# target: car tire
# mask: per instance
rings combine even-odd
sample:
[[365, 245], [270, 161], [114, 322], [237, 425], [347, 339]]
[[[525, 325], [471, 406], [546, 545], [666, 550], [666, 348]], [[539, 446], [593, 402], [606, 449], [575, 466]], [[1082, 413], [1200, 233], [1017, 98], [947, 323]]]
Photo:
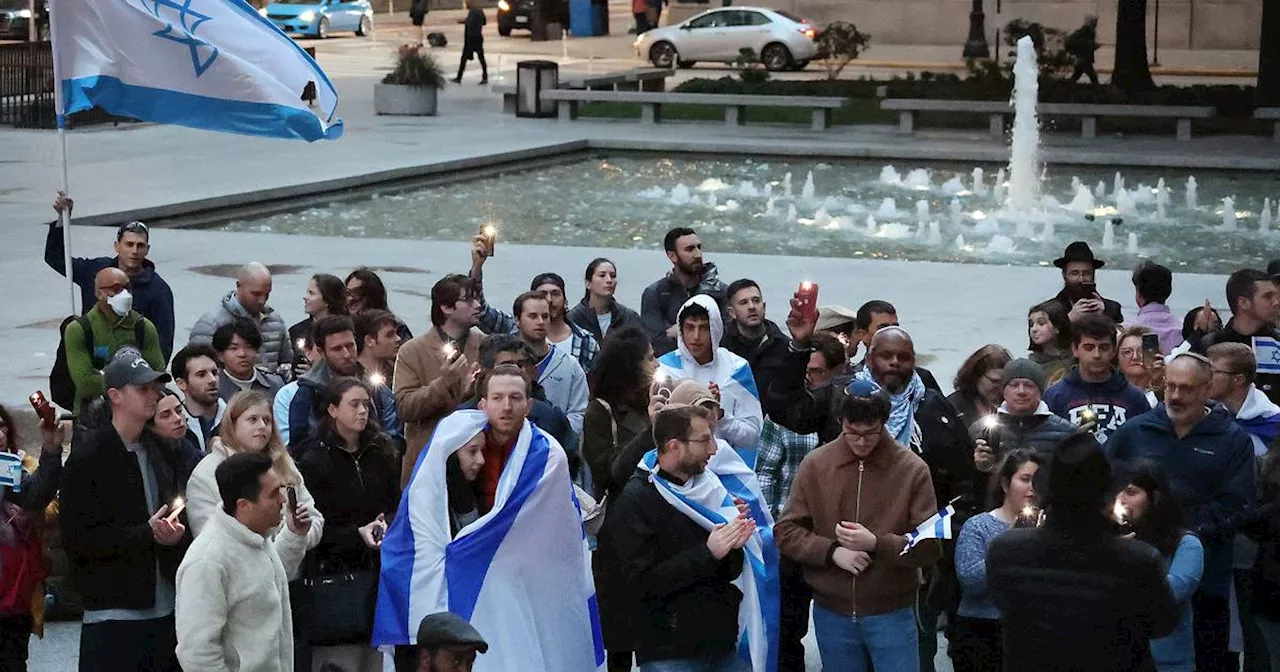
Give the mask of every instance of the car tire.
[[497, 30], [499, 35], [503, 37], [509, 37], [512, 31], [512, 27], [511, 23], [506, 23], [499, 20]]
[[660, 68], [669, 69], [676, 66], [679, 62], [678, 52], [673, 44], [667, 41], [660, 41], [651, 46], [649, 50], [649, 60], [655, 67]]
[[785, 45], [775, 42], [767, 45], [762, 49], [760, 59], [767, 69], [771, 71], [783, 71], [792, 67], [793, 61], [791, 53]]
[[373, 28], [371, 19], [367, 16], [362, 16], [360, 20], [359, 26], [356, 31], [356, 35], [361, 36], [367, 36], [371, 34]]
[[697, 62], [695, 61], [677, 61], [677, 67], [681, 69], [687, 69], [691, 68], [695, 66]]
[[321, 17], [317, 25], [316, 38], [319, 39], [325, 39], [329, 36], [330, 28], [330, 22], [328, 17]]

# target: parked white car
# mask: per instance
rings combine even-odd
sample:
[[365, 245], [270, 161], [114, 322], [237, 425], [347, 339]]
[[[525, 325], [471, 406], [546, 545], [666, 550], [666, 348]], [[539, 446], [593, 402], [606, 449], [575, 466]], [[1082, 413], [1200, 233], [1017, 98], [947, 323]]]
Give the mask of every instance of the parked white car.
[[803, 68], [817, 55], [816, 30], [813, 25], [784, 11], [759, 7], [731, 6], [706, 11], [676, 25], [650, 30], [638, 36], [634, 45], [638, 57], [648, 60], [659, 68], [690, 67], [699, 61], [734, 62], [744, 47], [752, 49], [768, 69], [776, 71]]

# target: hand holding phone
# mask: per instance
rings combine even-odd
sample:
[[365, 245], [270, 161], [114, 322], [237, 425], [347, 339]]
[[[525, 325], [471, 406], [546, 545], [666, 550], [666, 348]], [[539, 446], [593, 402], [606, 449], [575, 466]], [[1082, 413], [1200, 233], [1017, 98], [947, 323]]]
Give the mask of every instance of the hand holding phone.
[[47, 400], [42, 392], [37, 389], [29, 398], [31, 404], [39, 417], [42, 428], [49, 430], [54, 430], [57, 426], [56, 412], [53, 406]]
[[296, 489], [294, 486], [286, 486], [286, 493], [289, 515], [296, 523], [298, 510], [298, 501]]
[[801, 282], [797, 291], [796, 296], [798, 303], [797, 307], [800, 315], [805, 322], [816, 322], [818, 313], [817, 299], [818, 295], [818, 285], [809, 281]]

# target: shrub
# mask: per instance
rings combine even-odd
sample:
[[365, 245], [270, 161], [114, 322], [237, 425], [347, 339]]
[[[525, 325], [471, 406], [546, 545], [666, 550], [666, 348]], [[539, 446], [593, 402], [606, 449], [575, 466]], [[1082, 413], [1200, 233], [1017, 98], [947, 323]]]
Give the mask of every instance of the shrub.
[[1005, 26], [1003, 40], [1006, 46], [1010, 47], [1009, 57], [1004, 68], [1007, 72], [1011, 72], [1012, 65], [1016, 58], [1016, 46], [1019, 39], [1024, 36], [1030, 36], [1037, 53], [1037, 58], [1041, 79], [1064, 78], [1069, 76], [1073, 63], [1072, 57], [1065, 49], [1066, 32], [1057, 29], [1046, 27], [1038, 23], [1016, 18]]
[[732, 69], [736, 72], [740, 81], [744, 84], [760, 84], [766, 82], [770, 79], [770, 73], [761, 63], [759, 57], [752, 48], [741, 48], [737, 58], [730, 64]]
[[398, 48], [396, 68], [383, 78], [382, 83], [418, 87], [428, 87], [438, 89], [445, 87], [445, 75], [433, 56], [424, 52], [417, 46], [405, 44]]
[[838, 21], [830, 24], [819, 34], [816, 40], [818, 51], [829, 80], [835, 80], [850, 62], [858, 57], [867, 47], [870, 41], [870, 36], [859, 32], [855, 25], [845, 22]]

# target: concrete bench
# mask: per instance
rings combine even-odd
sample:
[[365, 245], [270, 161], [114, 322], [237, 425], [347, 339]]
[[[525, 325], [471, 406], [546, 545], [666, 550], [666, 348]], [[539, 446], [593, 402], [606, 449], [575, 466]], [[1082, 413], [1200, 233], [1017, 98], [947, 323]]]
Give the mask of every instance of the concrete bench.
[[502, 95], [503, 105], [503, 112], [509, 114], [515, 114], [517, 106], [517, 89], [515, 84], [501, 84], [490, 87], [492, 92]]
[[675, 70], [658, 68], [638, 68], [634, 70], [571, 78], [562, 82], [560, 88], [575, 89], [633, 91], [665, 91], [665, 79], [674, 75]]
[[740, 126], [746, 121], [746, 107], [806, 108], [811, 110], [811, 130], [825, 130], [831, 126], [831, 111], [846, 106], [847, 98], [831, 97], [658, 92], [632, 91], [597, 91], [555, 90], [543, 92], [544, 99], [557, 101], [560, 121], [566, 122], [577, 118], [579, 103], [606, 102], [639, 104], [641, 111], [641, 123], [653, 124], [661, 122], [661, 112], [663, 104], [688, 104], [718, 106], [723, 106], [725, 124], [729, 126]]
[[[1081, 117], [1081, 136], [1085, 138], [1096, 138], [1097, 117], [1122, 117], [1171, 118], [1177, 120], [1177, 140], [1188, 140], [1191, 136], [1191, 119], [1196, 118], [1209, 118], [1215, 116], [1216, 108], [1203, 106], [1120, 105], [1109, 104], [1041, 103], [1037, 106], [1037, 115], [1042, 116], [1068, 116]], [[881, 105], [882, 109], [900, 111], [899, 132], [906, 134], [912, 133], [914, 128], [914, 113], [922, 111], [982, 113], [989, 115], [989, 133], [996, 138], [1003, 138], [1005, 116], [1014, 113], [1011, 105], [1007, 102], [913, 99], [885, 99]]]
[[1254, 118], [1262, 120], [1274, 120], [1274, 138], [1276, 142], [1280, 142], [1280, 107], [1273, 107], [1269, 108], [1260, 108], [1255, 111]]

